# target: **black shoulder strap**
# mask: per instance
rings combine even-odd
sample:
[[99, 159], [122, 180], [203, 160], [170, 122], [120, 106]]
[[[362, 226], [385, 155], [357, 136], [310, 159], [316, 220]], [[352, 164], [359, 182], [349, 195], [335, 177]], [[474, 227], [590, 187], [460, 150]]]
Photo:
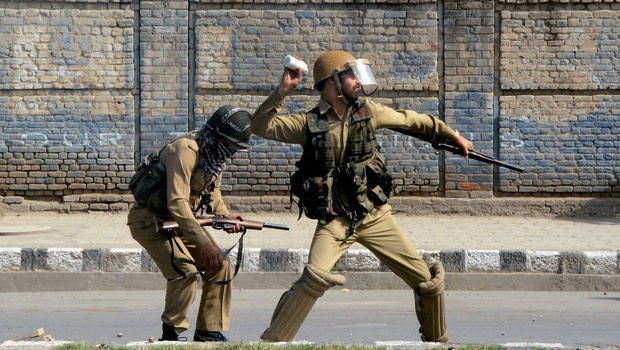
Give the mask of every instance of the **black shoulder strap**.
[[188, 259], [197, 269], [197, 271], [193, 273], [187, 274], [176, 265], [174, 261], [174, 249], [176, 244], [178, 251], [183, 251], [178, 240], [174, 239], [174, 234], [171, 230], [167, 232], [168, 236], [168, 240], [171, 247], [171, 254], [170, 256], [172, 268], [181, 276], [175, 279], [170, 279], [167, 281], [171, 281], [182, 278], [185, 279], [200, 275], [204, 282], [214, 285], [226, 285], [232, 281], [238, 273], [243, 257], [243, 239], [247, 231], [244, 229], [238, 242], [228, 249], [223, 252], [223, 258], [227, 257], [235, 246], [239, 245], [237, 253], [237, 257], [233, 276], [229, 280], [217, 281], [210, 281], [205, 275], [203, 270], [201, 270], [191, 256], [186, 255]]
[[301, 158], [296, 165], [303, 171], [309, 173], [309, 176], [322, 176], [335, 167], [335, 159], [332, 146], [329, 140], [329, 125], [327, 121], [327, 115], [321, 115], [317, 106], [306, 114], [306, 127], [307, 125], [306, 140]]

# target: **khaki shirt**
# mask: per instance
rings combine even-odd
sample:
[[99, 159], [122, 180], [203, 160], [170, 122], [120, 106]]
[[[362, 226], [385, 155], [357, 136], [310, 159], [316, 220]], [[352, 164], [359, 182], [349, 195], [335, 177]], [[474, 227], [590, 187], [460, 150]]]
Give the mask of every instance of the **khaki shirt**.
[[[285, 115], [275, 115], [282, 109], [284, 97], [279, 91], [275, 90], [254, 113], [251, 124], [252, 133], [264, 138], [289, 143], [294, 143], [305, 147], [306, 135], [306, 117], [305, 113]], [[454, 139], [459, 135], [458, 131], [451, 128], [442, 121], [428, 114], [420, 114], [411, 110], [395, 110], [386, 106], [368, 100], [368, 105], [373, 113], [370, 122], [375, 130], [386, 128], [404, 128], [430, 136], [434, 133], [435, 123], [439, 135], [448, 139]], [[349, 126], [351, 120], [349, 111], [346, 117], [341, 119], [335, 110], [324, 100], [320, 99], [318, 107], [321, 114], [326, 114], [329, 127], [329, 138], [334, 154], [336, 166], [340, 165], [344, 162], [346, 148], [348, 140]], [[391, 209], [388, 204], [374, 208], [363, 221], [367, 222], [374, 219]]]
[[[219, 178], [212, 175], [209, 179], [205, 179], [205, 172], [201, 169], [196, 169], [200, 160], [199, 144], [196, 139], [196, 133], [189, 133], [174, 140], [165, 147], [160, 154], [161, 162], [166, 166], [168, 208], [174, 220], [179, 224], [179, 228], [185, 238], [199, 248], [209, 243], [210, 239], [194, 217], [193, 211], [199, 207], [201, 197], [200, 193], [214, 184], [208, 204], [207, 213], [218, 215], [224, 215], [229, 213], [221, 195]], [[153, 220], [153, 213], [135, 203], [128, 217], [128, 223], [143, 220]]]
[[[295, 143], [304, 147], [306, 136], [306, 117], [305, 113], [282, 116], [276, 115], [282, 108], [284, 98], [276, 89], [256, 111], [253, 116], [251, 126], [253, 133], [264, 138], [290, 143]], [[449, 139], [454, 139], [458, 136], [458, 132], [448, 126], [442, 121], [428, 114], [420, 114], [411, 110], [396, 110], [369, 100], [368, 103], [373, 115], [370, 121], [375, 130], [387, 128], [404, 128], [430, 136], [434, 133], [434, 126], [436, 122], [439, 136]], [[336, 112], [327, 102], [321, 99], [318, 104], [320, 114], [327, 114], [327, 118], [330, 129], [329, 137], [335, 156], [336, 166], [341, 165], [344, 159], [348, 139], [349, 125], [351, 119], [349, 115], [345, 118], [341, 119]]]

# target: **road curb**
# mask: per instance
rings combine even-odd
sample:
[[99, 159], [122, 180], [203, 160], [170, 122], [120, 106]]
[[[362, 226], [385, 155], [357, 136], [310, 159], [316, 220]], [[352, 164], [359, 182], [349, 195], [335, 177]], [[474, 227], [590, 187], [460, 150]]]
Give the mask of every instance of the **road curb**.
[[[579, 274], [588, 275], [620, 275], [620, 251], [601, 251], [587, 252], [571, 251], [567, 252], [553, 251], [509, 250], [417, 250], [421, 256], [430, 266], [440, 260], [443, 264], [446, 272], [463, 273], [543, 273], [551, 275]], [[0, 248], [0, 272], [100, 272], [104, 273], [119, 272], [133, 273], [138, 272], [158, 272], [157, 267], [143, 248], [102, 248], [98, 249], [80, 248]], [[240, 272], [301, 272], [308, 259], [308, 249], [276, 249], [246, 248], [243, 252], [243, 260], [240, 267]], [[335, 265], [334, 270], [354, 272], [385, 272], [390, 271], [376, 256], [366, 249], [348, 249]], [[233, 265], [236, 264], [237, 252], [234, 248], [229, 256]]]
[[[430, 266], [438, 261], [442, 262], [448, 275], [446, 289], [475, 290], [582, 291], [620, 291], [620, 253], [612, 251], [598, 252], [570, 252], [515, 250], [465, 250], [427, 251], [419, 250], [421, 256]], [[144, 249], [26, 248], [0, 248], [0, 292], [94, 290], [119, 290], [160, 289], [165, 288], [165, 279], [159, 274], [158, 269]], [[270, 249], [246, 248], [244, 252], [240, 270], [235, 282], [236, 287], [254, 289], [287, 289], [302, 271], [308, 259], [308, 249]], [[409, 289], [407, 285], [397, 277], [367, 249], [349, 249], [334, 266], [334, 272], [343, 271], [348, 281], [346, 289]], [[230, 253], [231, 263], [236, 264], [236, 250]]]
[[[0, 272], [0, 293], [17, 292], [87, 291], [100, 290], [156, 290], [165, 289], [166, 281], [158, 272], [132, 272], [128, 273], [114, 272], [107, 273], [99, 272]], [[589, 291], [614, 292], [620, 291], [620, 275], [579, 275], [575, 274], [555, 275], [535, 273], [446, 273], [446, 290], [470, 290], [487, 291], [491, 290], [510, 291]], [[391, 272], [344, 272], [347, 282], [342, 288], [354, 290], [405, 290], [410, 289], [401, 279]], [[292, 272], [250, 272], [238, 274], [234, 281], [235, 288], [246, 289], [288, 289], [293, 281], [297, 280], [301, 274]]]

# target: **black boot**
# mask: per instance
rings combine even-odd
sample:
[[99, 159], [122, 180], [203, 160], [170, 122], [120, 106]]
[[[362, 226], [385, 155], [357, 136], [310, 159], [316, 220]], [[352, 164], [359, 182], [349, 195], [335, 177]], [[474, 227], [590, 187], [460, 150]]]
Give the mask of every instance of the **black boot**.
[[222, 333], [218, 331], [213, 332], [209, 331], [205, 331], [197, 330], [195, 332], [194, 338], [193, 340], [197, 342], [228, 342], [228, 340]]
[[157, 341], [177, 341], [179, 340], [178, 335], [174, 327], [166, 324], [162, 322], [162, 337]]

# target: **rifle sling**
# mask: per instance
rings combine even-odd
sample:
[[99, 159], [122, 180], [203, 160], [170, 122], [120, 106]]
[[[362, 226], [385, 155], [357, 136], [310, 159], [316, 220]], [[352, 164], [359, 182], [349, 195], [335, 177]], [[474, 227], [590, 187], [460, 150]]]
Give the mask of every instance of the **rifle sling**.
[[[183, 252], [179, 242], [175, 240], [173, 230], [167, 230], [168, 240], [171, 247], [171, 263], [174, 270], [182, 277], [179, 278], [190, 278], [199, 275], [202, 277], [203, 281], [213, 285], [225, 285], [231, 282], [235, 277], [239, 271], [243, 256], [243, 238], [247, 231], [245, 227], [240, 238], [233, 246], [223, 252], [223, 258], [227, 257], [235, 246], [239, 245], [233, 277], [228, 280], [218, 281], [211, 281], [205, 276], [204, 271], [199, 268], [195, 261], [191, 257], [184, 253], [192, 264], [197, 268], [197, 271], [189, 274], [187, 274], [176, 265], [174, 261], [174, 247], [176, 244], [179, 251]], [[168, 279], [168, 281], [172, 281], [177, 279]]]

